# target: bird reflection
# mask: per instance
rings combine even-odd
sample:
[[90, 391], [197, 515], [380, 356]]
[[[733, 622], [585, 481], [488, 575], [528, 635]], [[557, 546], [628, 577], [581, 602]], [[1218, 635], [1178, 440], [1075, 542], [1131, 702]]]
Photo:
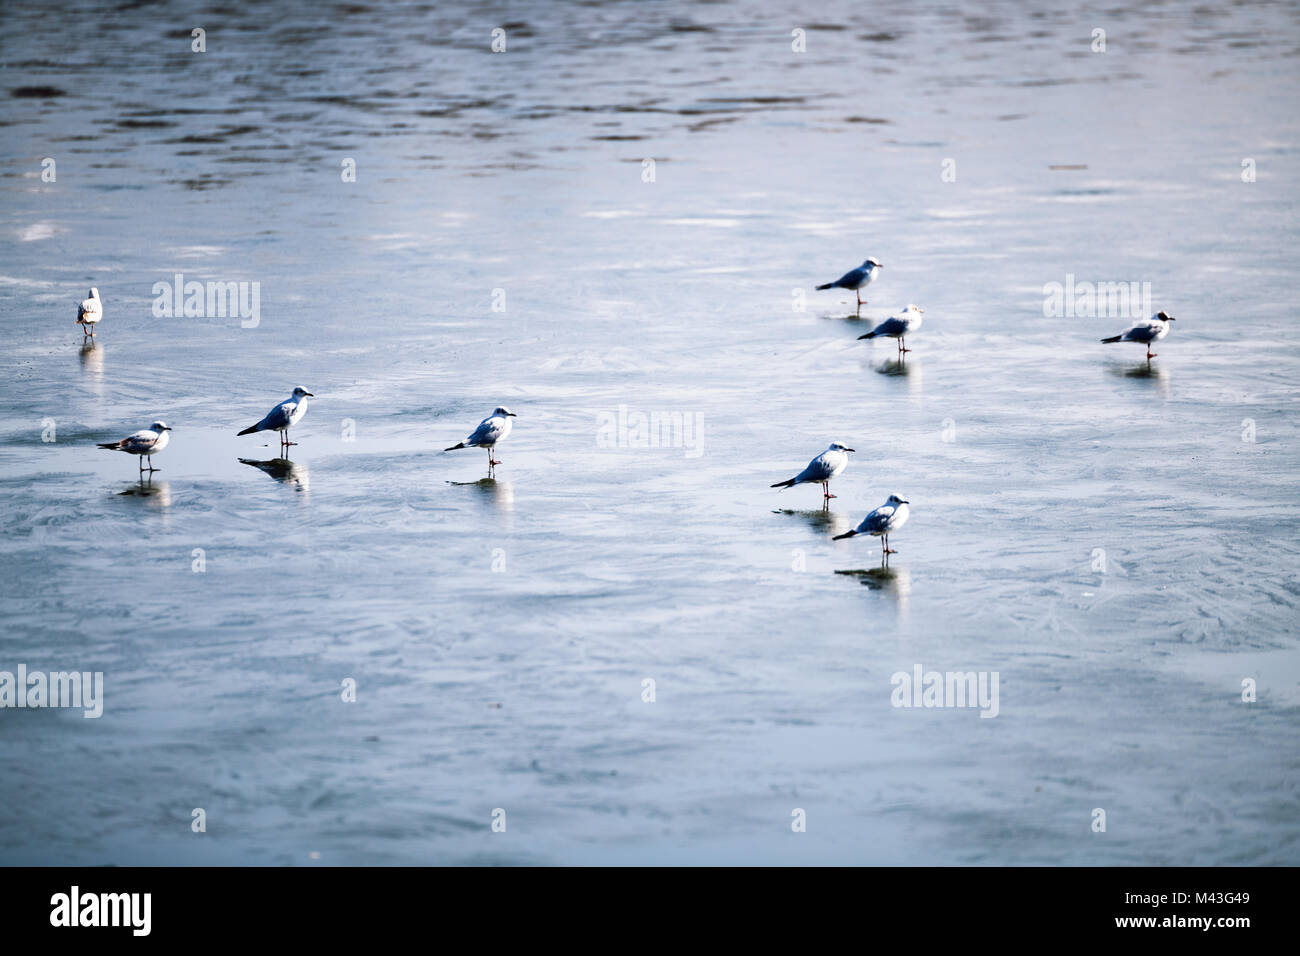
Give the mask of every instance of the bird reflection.
[[156, 482], [152, 480], [152, 475], [146, 473], [137, 483], [133, 483], [117, 494], [121, 496], [130, 496], [150, 499], [150, 503], [165, 508], [172, 504], [170, 482], [161, 480]]
[[849, 576], [857, 578], [861, 584], [873, 591], [879, 591], [889, 595], [897, 602], [900, 618], [905, 618], [910, 606], [911, 578], [910, 571], [905, 568], [894, 568], [882, 563], [881, 567], [852, 570], [836, 570], [836, 574]]
[[1149, 361], [1131, 365], [1112, 364], [1108, 367], [1111, 374], [1125, 379], [1149, 380], [1165, 396], [1169, 394], [1170, 379], [1169, 372], [1166, 366], [1151, 363]]
[[860, 311], [848, 314], [834, 313], [824, 313], [823, 318], [844, 322], [856, 331], [860, 331], [865, 321], [868, 321]]
[[473, 482], [463, 482], [447, 481], [452, 486], [475, 488], [483, 500], [504, 511], [513, 511], [514, 503], [513, 485], [508, 481], [501, 480], [491, 477], [486, 477]]
[[306, 465], [297, 463], [285, 458], [276, 458], [262, 461], [242, 458], [238, 458], [240, 462], [257, 468], [278, 481], [291, 486], [296, 490], [304, 493], [309, 491], [309, 473]]
[[104, 351], [95, 341], [88, 341], [79, 348], [79, 357], [81, 364], [85, 370], [96, 373], [102, 372]]
[[102, 394], [103, 378], [104, 350], [92, 339], [88, 339], [79, 349], [78, 354], [83, 373], [89, 376], [94, 386], [97, 394]]
[[820, 510], [811, 510], [799, 511], [788, 509], [777, 510], [772, 513], [796, 516], [806, 521], [814, 532], [834, 535], [848, 530], [852, 525], [850, 516], [846, 513], [833, 512], [824, 507]]
[[872, 366], [874, 372], [882, 375], [901, 378], [906, 381], [909, 394], [916, 395], [920, 393], [922, 382], [922, 370], [921, 363], [915, 359], [908, 361], [905, 356], [901, 354], [893, 358]]

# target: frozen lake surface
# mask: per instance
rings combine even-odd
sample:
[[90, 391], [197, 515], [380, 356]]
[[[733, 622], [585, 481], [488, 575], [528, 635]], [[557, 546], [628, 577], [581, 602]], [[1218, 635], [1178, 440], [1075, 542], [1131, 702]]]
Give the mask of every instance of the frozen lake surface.
[[[1297, 274], [1300, 12], [1294, 4], [1139, 9], [995, 3], [980, 17], [954, 5], [824, 3], [813, 23], [779, 2], [629, 3], [426, 5], [231, 4], [202, 23], [180, 2], [65, 15], [15, 5], [0, 18], [0, 147], [9, 175], [0, 180], [0, 575], [4, 614], [0, 669], [103, 671], [105, 712], [0, 709], [0, 863], [541, 864], [1300, 864], [1300, 714]], [[1125, 318], [1044, 315], [1045, 284], [1138, 281], [1178, 320], [1148, 369], [1140, 346], [1100, 344]], [[997, 673], [998, 711], [893, 707], [892, 675], [914, 670]], [[153, 315], [155, 283], [258, 282], [260, 320]], [[271, 436], [235, 437], [298, 384], [316, 393], [285, 466]], [[771, 490], [835, 439], [857, 449], [826, 514], [816, 486]], [[830, 542], [894, 492], [912, 501], [887, 574], [875, 538]], [[151, 484], [139, 486], [134, 459], [95, 448], [161, 418], [175, 428]], [[492, 482], [481, 450], [443, 453], [498, 404], [518, 413]], [[911, 301], [927, 310], [908, 357], [856, 336]], [[886, 264], [858, 318], [850, 292], [812, 292], [870, 255]], [[96, 347], [82, 348], [74, 307], [96, 285], [105, 304]], [[637, 448], [637, 416], [683, 426], [676, 447]], [[93, 25], [94, 55], [70, 56], [67, 22]]]

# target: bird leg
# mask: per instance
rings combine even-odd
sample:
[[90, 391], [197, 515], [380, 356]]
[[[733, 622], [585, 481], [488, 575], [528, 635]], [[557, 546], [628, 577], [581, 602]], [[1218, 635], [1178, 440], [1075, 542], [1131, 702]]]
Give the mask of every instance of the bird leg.
[[148, 458], [148, 471], [152, 473], [161, 469], [153, 468], [152, 463], [151, 454]]
[[905, 347], [905, 336], [900, 336], [899, 341], [899, 346], [900, 352], [905, 353], [912, 351]]
[[829, 492], [829, 481], [824, 481], [822, 482], [824, 494], [824, 498], [828, 500], [838, 497]]
[[895, 550], [889, 548], [888, 541], [888, 536], [886, 533], [883, 537], [884, 548], [883, 546], [882, 554], [887, 555], [895, 553], [899, 553]]
[[1151, 353], [1148, 348], [1146, 355], [1148, 362], [1152, 358], [1157, 357], [1155, 353]]

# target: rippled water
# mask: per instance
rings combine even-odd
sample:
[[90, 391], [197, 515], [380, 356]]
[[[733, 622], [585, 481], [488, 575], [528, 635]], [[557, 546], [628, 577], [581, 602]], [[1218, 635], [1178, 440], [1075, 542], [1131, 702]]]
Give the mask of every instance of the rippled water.
[[[3, 491], [1, 668], [104, 671], [105, 713], [0, 709], [0, 863], [1298, 863], [1298, 709], [1296, 205], [1300, 15], [1295, 4], [1059, 10], [1055, 7], [820, 4], [815, 23], [779, 3], [706, 3], [228, 5], [201, 21], [182, 3], [0, 12], [2, 122], [0, 480]], [[1123, 319], [1044, 317], [1044, 284], [1149, 281], [1154, 304], [1179, 318], [1148, 371], [1137, 346], [1099, 344]], [[891, 707], [891, 674], [924, 670], [998, 672], [1000, 713]], [[260, 321], [153, 316], [153, 287], [185, 279], [260, 283]], [[261, 436], [235, 437], [300, 383], [316, 394], [286, 466]], [[858, 449], [827, 514], [815, 489], [770, 490], [834, 439]], [[913, 503], [887, 573], [874, 539], [831, 541], [895, 491]], [[492, 482], [481, 451], [442, 453], [499, 403], [519, 413]], [[176, 429], [143, 488], [132, 459], [94, 448], [161, 417]], [[856, 336], [909, 301], [927, 309], [908, 361]], [[692, 426], [690, 447], [624, 447], [619, 408]], [[859, 319], [849, 293], [811, 291], [869, 255], [886, 264]], [[81, 348], [74, 306], [94, 284], [106, 303], [97, 346]], [[191, 28], [206, 29], [206, 53], [191, 53]]]

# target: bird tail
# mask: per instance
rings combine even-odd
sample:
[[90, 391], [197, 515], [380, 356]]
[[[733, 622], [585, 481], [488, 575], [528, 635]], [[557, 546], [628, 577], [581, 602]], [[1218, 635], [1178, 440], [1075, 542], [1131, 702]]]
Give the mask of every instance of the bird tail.
[[465, 448], [466, 446], [464, 442], [459, 443], [443, 450], [446, 451], [455, 450]]
[[829, 283], [820, 285], [815, 288], [819, 291], [829, 289], [833, 287], [834, 283]]
[[97, 444], [97, 447], [105, 449], [115, 450], [119, 448], [121, 444], [120, 440], [119, 442], [105, 443], [101, 443]]
[[862, 335], [858, 337], [859, 340], [866, 339], [872, 339], [876, 336], [876, 332], [872, 331]]
[[774, 484], [769, 487], [773, 488], [785, 488], [795, 486], [796, 480], [792, 478], [792, 479]]
[[834, 536], [832, 540], [838, 540], [851, 537], [856, 536], [858, 532], [854, 529], [843, 534]]
[[1113, 343], [1121, 341], [1122, 335], [1116, 335], [1111, 337], [1110, 337], [1099, 340], [1103, 343]]
[[258, 431], [258, 426], [251, 426], [237, 433], [237, 436], [241, 436], [254, 433]]

